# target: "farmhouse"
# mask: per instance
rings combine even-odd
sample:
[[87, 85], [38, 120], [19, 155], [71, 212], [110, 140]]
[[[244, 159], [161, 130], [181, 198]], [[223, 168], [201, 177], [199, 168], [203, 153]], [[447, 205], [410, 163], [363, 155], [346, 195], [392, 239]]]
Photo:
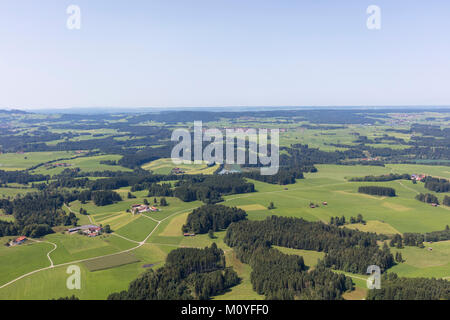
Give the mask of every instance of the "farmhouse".
[[412, 176], [411, 174], [411, 179], [417, 181], [422, 181], [425, 177], [426, 179], [426, 175], [422, 174], [413, 174]]
[[181, 169], [177, 167], [178, 168], [173, 168], [171, 172], [173, 174], [183, 174], [186, 172]]
[[197, 235], [194, 233], [184, 233], [184, 237], [194, 237]]
[[46, 166], [44, 167], [51, 168], [63, 167], [66, 168], [72, 166], [72, 164], [68, 163], [48, 163], [44, 165]]
[[234, 169], [232, 170], [223, 169], [217, 174], [221, 175], [230, 174], [240, 173], [240, 171]]
[[23, 244], [26, 240], [27, 242], [27, 237], [23, 236], [21, 236], [12, 241], [10, 241], [9, 246], [14, 246]]
[[136, 205], [131, 206], [131, 210], [133, 214], [149, 212], [157, 212], [161, 210], [157, 208], [156, 207], [147, 205], [138, 204]]
[[72, 166], [72, 164], [66, 163], [55, 163], [55, 167], [67, 167]]
[[68, 232], [71, 234], [77, 233], [81, 231], [81, 233], [90, 237], [95, 237], [101, 234], [102, 228], [98, 226], [94, 225], [85, 225], [83, 226], [77, 227], [69, 229]]

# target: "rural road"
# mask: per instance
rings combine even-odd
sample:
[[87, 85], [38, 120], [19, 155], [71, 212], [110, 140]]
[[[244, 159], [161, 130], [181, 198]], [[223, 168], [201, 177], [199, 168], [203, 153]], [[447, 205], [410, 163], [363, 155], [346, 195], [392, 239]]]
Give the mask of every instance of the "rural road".
[[57, 245], [51, 242], [46, 241], [42, 241], [31, 239], [32, 241], [40, 243], [48, 243], [54, 245], [54, 247], [51, 251], [46, 254], [50, 262], [50, 266], [34, 270], [18, 277], [0, 286], [0, 290], [20, 280], [36, 273], [54, 268], [83, 262], [92, 260], [116, 255], [133, 251], [143, 246], [147, 241], [153, 234], [160, 225], [161, 223], [175, 215], [187, 212], [192, 210], [196, 208], [196, 207], [188, 209], [185, 209], [174, 213], [161, 220], [157, 220], [147, 217], [148, 218], [158, 222], [156, 226], [152, 230], [146, 237], [143, 241], [139, 242], [132, 240], [117, 234], [112, 232], [112, 234], [134, 243], [139, 244], [135, 247], [112, 254], [105, 255], [84, 259], [69, 262], [56, 265], [53, 262], [50, 256], [51, 253], [57, 249]]

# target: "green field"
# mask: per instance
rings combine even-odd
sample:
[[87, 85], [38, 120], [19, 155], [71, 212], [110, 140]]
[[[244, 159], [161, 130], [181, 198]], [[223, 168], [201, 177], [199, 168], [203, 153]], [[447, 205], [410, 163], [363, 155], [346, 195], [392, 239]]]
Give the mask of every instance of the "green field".
[[11, 215], [7, 215], [3, 214], [1, 208], [0, 210], [0, 221], [4, 221], [11, 222], [15, 221], [15, 218]]
[[[109, 224], [116, 234], [94, 238], [56, 233], [43, 238], [58, 246], [50, 255], [56, 267], [27, 276], [0, 290], [0, 299], [16, 299], [21, 298], [40, 299], [55, 298], [74, 294], [83, 299], [105, 299], [109, 293], [127, 288], [129, 282], [145, 271], [143, 264], [162, 265], [168, 252], [179, 247], [205, 247], [214, 242], [225, 251], [228, 265], [233, 266], [242, 280], [240, 284], [214, 299], [260, 299], [264, 298], [255, 293], [250, 282], [251, 267], [237, 260], [232, 249], [223, 243], [225, 232], [215, 232], [215, 239], [210, 239], [207, 234], [194, 237], [182, 237], [181, 228], [192, 209], [201, 206], [200, 202], [185, 203], [175, 198], [166, 198], [170, 206], [161, 208], [162, 212], [133, 215], [125, 211], [133, 204], [142, 203], [144, 198], [153, 203], [153, 197], [147, 199], [145, 191], [135, 192], [137, 199], [126, 199], [129, 188], [115, 190], [123, 195], [124, 201], [109, 206], [99, 207], [90, 202], [83, 204], [77, 201], [70, 204], [70, 209], [77, 213], [81, 206], [89, 212], [89, 216], [79, 216], [88, 224], [90, 217], [94, 223]], [[349, 177], [386, 174], [391, 172], [408, 173], [411, 168], [400, 165], [383, 167], [318, 165], [319, 172], [306, 174], [306, 179], [297, 181], [295, 185], [281, 186], [254, 181], [257, 193], [225, 196], [223, 205], [243, 207], [247, 212], [249, 219], [261, 220], [271, 215], [299, 217], [312, 221], [329, 221], [330, 217], [343, 215], [347, 218], [362, 213], [367, 225], [346, 225], [360, 230], [381, 233], [426, 232], [444, 229], [450, 222], [450, 213], [447, 207], [434, 208], [414, 199], [416, 193], [426, 191], [421, 183], [414, 185], [410, 181], [374, 182], [348, 182]], [[433, 251], [408, 247], [400, 250], [406, 261], [389, 270], [403, 276], [450, 277], [450, 264], [449, 242], [431, 244]], [[51, 264], [46, 255], [54, 247], [48, 243], [34, 243], [29, 246], [22, 246], [14, 248], [0, 247], [0, 256], [15, 262], [14, 266], [7, 264], [0, 269], [0, 286], [21, 275], [39, 268], [47, 267]], [[73, 292], [65, 289], [66, 267], [74, 262], [82, 269], [83, 285], [81, 291]], [[380, 185], [394, 187], [399, 195], [394, 198], [375, 197], [356, 193], [360, 185]], [[277, 248], [285, 253], [302, 255], [307, 266], [314, 266], [323, 253], [283, 248]], [[356, 285], [356, 290], [345, 295], [346, 299], [359, 299], [365, 295], [365, 275], [351, 275]], [[437, 176], [444, 176], [446, 172], [437, 172], [438, 167], [420, 166], [420, 172], [429, 172]], [[117, 259], [113, 258], [128, 250], [135, 259]], [[267, 206], [273, 200], [276, 209], [268, 211]], [[310, 201], [320, 204], [318, 208], [309, 208]], [[82, 262], [78, 261], [97, 257], [101, 258]], [[145, 244], [138, 244], [149, 236]], [[327, 200], [327, 207], [321, 204]]]
[[[72, 165], [67, 168], [80, 168], [83, 172], [102, 171], [132, 171], [129, 169], [124, 167], [118, 166], [109, 165], [101, 164], [100, 161], [113, 160], [119, 160], [122, 156], [114, 155], [102, 155], [98, 156], [80, 157], [75, 159], [60, 161], [66, 163]], [[65, 168], [63, 167], [49, 168], [42, 166], [33, 171], [33, 173], [38, 174], [53, 175], [61, 173]]]
[[68, 158], [73, 157], [76, 153], [69, 151], [56, 151], [54, 152], [43, 152], [21, 153], [8, 153], [0, 154], [0, 170], [24, 170], [39, 164], [63, 158]]
[[70, 296], [74, 294], [81, 299], [89, 300], [92, 299], [106, 299], [111, 292], [124, 290], [128, 287], [129, 283], [147, 269], [142, 268], [144, 264], [155, 264], [155, 267], [164, 261], [167, 254], [167, 248], [146, 244], [132, 253], [141, 261], [113, 268], [91, 272], [85, 267], [83, 263], [74, 263], [81, 268], [81, 290], [69, 290], [66, 286], [66, 281], [69, 276], [66, 272], [68, 266], [66, 265], [57, 267], [39, 272], [14, 283], [7, 287], [0, 290], [0, 299], [7, 299], [12, 300], [23, 299], [42, 300]]
[[[53, 247], [51, 244], [45, 243], [34, 243], [29, 241], [23, 245], [11, 247], [7, 247], [3, 245], [10, 239], [15, 237], [6, 237], [0, 238], [1, 242], [0, 251], [0, 270], [0, 286], [5, 283], [33, 270], [46, 267], [50, 265], [50, 263], [46, 255]], [[2, 290], [0, 289], [0, 295]]]
[[324, 258], [325, 254], [326, 253], [309, 250], [304, 250], [288, 248], [275, 246], [275, 248], [282, 252], [286, 254], [293, 255], [298, 255], [303, 257], [305, 265], [309, 267], [313, 267], [317, 265], [318, 261], [319, 260]]
[[143, 165], [142, 166], [143, 169], [148, 170], [156, 174], [164, 174], [166, 175], [171, 173], [172, 169], [176, 168], [180, 168], [182, 170], [187, 174], [203, 174], [208, 175], [213, 174], [219, 167], [218, 163], [214, 166], [208, 167], [206, 163], [202, 164], [196, 164], [192, 163], [188, 164], [177, 164], [173, 163], [172, 159], [167, 158], [165, 159], [159, 159]]
[[5, 198], [9, 197], [13, 198], [16, 196], [20, 195], [24, 195], [30, 192], [36, 192], [37, 190], [38, 189], [30, 188], [0, 188], [0, 198], [5, 197]]
[[[402, 249], [392, 249], [393, 252], [401, 252], [403, 258], [405, 262], [397, 265], [390, 269], [389, 272], [394, 272], [407, 277], [423, 277], [450, 278], [450, 241], [441, 241], [443, 242], [430, 243], [424, 243], [425, 248], [410, 247], [406, 247]], [[432, 248], [431, 252], [428, 248]]]
[[[270, 201], [274, 202], [276, 209], [270, 211], [266, 210], [248, 211], [249, 219], [263, 219], [272, 214], [286, 216], [299, 217], [312, 221], [320, 220], [328, 223], [331, 217], [344, 215], [348, 219], [352, 216], [362, 215], [366, 221], [379, 221], [401, 232], [427, 232], [439, 230], [443, 230], [450, 221], [449, 208], [443, 206], [434, 208], [427, 204], [418, 201], [414, 198], [418, 192], [428, 192], [421, 183], [414, 185], [409, 181], [373, 182], [348, 182], [346, 178], [358, 176], [387, 174], [392, 170], [388, 168], [364, 166], [317, 165], [319, 172], [306, 174], [306, 179], [300, 180], [294, 185], [287, 186], [287, 191], [284, 186], [270, 185], [259, 182], [253, 182], [259, 192], [252, 194], [225, 196], [227, 206], [245, 206], [258, 204], [266, 208]], [[376, 197], [357, 193], [358, 188], [362, 185], [379, 185], [391, 187], [396, 189], [398, 196], [393, 198]], [[319, 203], [319, 208], [312, 209], [308, 207], [310, 202]], [[325, 201], [329, 203], [326, 207], [320, 204]], [[377, 232], [377, 228], [367, 231]], [[444, 194], [438, 196], [443, 199]]]
[[83, 262], [84, 266], [91, 272], [95, 271], [104, 270], [129, 264], [133, 263], [140, 262], [140, 260], [136, 258], [133, 254], [126, 252], [118, 254], [94, 259]]

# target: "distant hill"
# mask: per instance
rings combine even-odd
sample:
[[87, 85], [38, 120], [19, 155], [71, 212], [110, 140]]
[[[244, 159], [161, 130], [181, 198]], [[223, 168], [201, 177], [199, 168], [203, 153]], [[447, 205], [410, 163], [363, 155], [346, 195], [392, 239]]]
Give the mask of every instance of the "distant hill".
[[4, 110], [0, 109], [0, 113], [13, 114], [31, 114], [31, 113], [26, 111], [14, 109], [8, 110]]

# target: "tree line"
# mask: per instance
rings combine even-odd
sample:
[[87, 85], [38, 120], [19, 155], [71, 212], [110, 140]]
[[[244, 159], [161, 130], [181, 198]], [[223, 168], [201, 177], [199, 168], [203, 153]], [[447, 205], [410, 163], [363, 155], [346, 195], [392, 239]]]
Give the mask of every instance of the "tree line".
[[276, 175], [262, 175], [257, 171], [253, 171], [241, 173], [243, 177], [261, 181], [266, 183], [284, 185], [291, 184], [295, 184], [297, 179], [303, 179], [304, 177], [303, 172], [298, 168], [280, 168]]
[[389, 187], [373, 186], [362, 186], [358, 188], [358, 192], [361, 193], [378, 196], [382, 196], [395, 197], [396, 193], [395, 189]]
[[435, 178], [430, 176], [426, 176], [422, 181], [425, 183], [424, 187], [429, 190], [432, 191], [440, 193], [441, 192], [449, 192], [450, 190], [450, 181], [446, 179], [439, 178]]
[[353, 217], [353, 216], [347, 221], [345, 217], [346, 216], [338, 217], [338, 216], [330, 218], [330, 225], [338, 226], [342, 226], [348, 223], [351, 224], [358, 224], [356, 223], [366, 224], [366, 222], [363, 217], [362, 214], [358, 214], [357, 217]]
[[354, 177], [349, 179], [349, 181], [354, 182], [384, 182], [398, 180], [409, 180], [411, 179], [411, 175], [407, 174], [392, 174], [392, 173], [387, 175], [373, 176], [373, 175], [362, 177]]
[[431, 204], [440, 204], [439, 200], [435, 195], [428, 193], [425, 194], [421, 193], [417, 195], [416, 195], [415, 199], [419, 200], [419, 201]]
[[444, 279], [426, 278], [410, 278], [400, 277], [394, 273], [387, 273], [382, 276], [381, 282], [382, 284], [381, 289], [377, 289], [369, 290], [367, 297], [367, 300], [450, 300], [450, 282]]
[[434, 242], [450, 240], [450, 227], [447, 225], [445, 229], [441, 231], [435, 231], [423, 234], [417, 233], [404, 233], [402, 237], [397, 241], [399, 241], [406, 246], [413, 246], [424, 247], [423, 242], [426, 241], [430, 241]]
[[50, 180], [50, 176], [48, 175], [36, 174], [30, 174], [26, 171], [8, 171], [0, 170], [0, 184], [13, 183], [23, 184], [27, 184], [31, 182]]

